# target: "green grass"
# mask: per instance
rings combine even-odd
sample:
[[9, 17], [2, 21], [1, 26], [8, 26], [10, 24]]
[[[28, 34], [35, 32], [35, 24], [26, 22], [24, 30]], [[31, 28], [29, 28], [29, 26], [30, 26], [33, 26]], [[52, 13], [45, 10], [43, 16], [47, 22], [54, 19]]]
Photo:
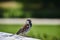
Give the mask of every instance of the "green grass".
[[[60, 25], [33, 25], [33, 26], [29, 32], [28, 32], [27, 36], [29, 36], [35, 38], [39, 38], [43, 40], [60, 40]], [[0, 24], [0, 32], [6, 32], [15, 34], [21, 27], [22, 26], [24, 25], [6, 25]]]

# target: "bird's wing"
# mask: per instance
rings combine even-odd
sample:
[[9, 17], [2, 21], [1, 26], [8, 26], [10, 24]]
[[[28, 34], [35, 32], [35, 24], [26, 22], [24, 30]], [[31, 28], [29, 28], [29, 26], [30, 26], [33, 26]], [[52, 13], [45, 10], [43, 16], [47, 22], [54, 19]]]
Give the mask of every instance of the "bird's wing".
[[20, 29], [19, 30], [16, 34], [18, 35], [18, 34], [22, 33], [28, 29], [29, 27], [29, 25], [27, 24], [25, 25]]

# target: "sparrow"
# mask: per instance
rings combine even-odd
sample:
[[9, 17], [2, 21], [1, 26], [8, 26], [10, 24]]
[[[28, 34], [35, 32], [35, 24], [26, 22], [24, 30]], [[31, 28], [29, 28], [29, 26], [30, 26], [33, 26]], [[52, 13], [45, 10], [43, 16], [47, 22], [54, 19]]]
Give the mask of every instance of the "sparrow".
[[31, 29], [32, 25], [32, 21], [29, 19], [27, 19], [25, 25], [21, 28], [19, 30], [16, 34], [18, 35], [23, 34], [25, 34]]

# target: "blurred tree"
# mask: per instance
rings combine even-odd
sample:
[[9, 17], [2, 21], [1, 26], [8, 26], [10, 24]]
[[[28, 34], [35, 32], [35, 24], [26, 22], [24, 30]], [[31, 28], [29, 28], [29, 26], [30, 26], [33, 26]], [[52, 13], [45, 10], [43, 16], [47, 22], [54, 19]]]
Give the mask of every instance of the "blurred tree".
[[[1, 13], [0, 13], [0, 17], [3, 17], [4, 16], [5, 18], [8, 17], [9, 18], [11, 17], [12, 18], [13, 17], [13, 18], [17, 18], [18, 16], [19, 18], [25, 18], [25, 17], [33, 17], [33, 18], [60, 18], [60, 6], [59, 5], [60, 3], [59, 3], [59, 0], [1, 0], [0, 2], [6, 2], [6, 1], [17, 1], [19, 3], [18, 5], [19, 5], [19, 8], [13, 9], [14, 7], [8, 10], [8, 11], [3, 10], [2, 8], [0, 9]], [[21, 2], [23, 3], [23, 6], [22, 6], [24, 8], [20, 9], [21, 7], [20, 7], [20, 4]], [[23, 6], [24, 6], [24, 7]], [[4, 12], [5, 12], [5, 13]], [[4, 13], [4, 14], [3, 14]]]
[[23, 15], [23, 11], [18, 9], [5, 9], [4, 16], [4, 18], [19, 18], [20, 16], [20, 19]]
[[[29, 11], [32, 11], [31, 15], [32, 14], [33, 19], [35, 17], [35, 18], [60, 18], [59, 14], [60, 14], [58, 7], [56, 7], [56, 5], [54, 5], [56, 1], [56, 3], [58, 2], [56, 0], [25, 0], [25, 4], [24, 7], [25, 7], [26, 12], [28, 12], [28, 9]], [[50, 5], [50, 3], [52, 2], [54, 6]], [[50, 5], [50, 8], [49, 8], [49, 5]], [[41, 5], [43, 6], [41, 7]], [[41, 3], [42, 2], [42, 4]], [[36, 5], [36, 4], [38, 4]], [[40, 5], [40, 6], [39, 5]], [[40, 7], [41, 7], [41, 8]], [[51, 8], [52, 7], [52, 8]]]
[[3, 18], [4, 9], [0, 7], [0, 18]]

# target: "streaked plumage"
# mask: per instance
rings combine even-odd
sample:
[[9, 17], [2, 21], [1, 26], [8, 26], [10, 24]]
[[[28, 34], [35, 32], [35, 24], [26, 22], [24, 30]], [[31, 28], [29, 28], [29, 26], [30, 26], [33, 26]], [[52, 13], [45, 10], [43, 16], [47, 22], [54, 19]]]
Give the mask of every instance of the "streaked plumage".
[[22, 34], [24, 34], [29, 31], [29, 30], [32, 26], [31, 20], [29, 19], [27, 19], [26, 24], [16, 33], [17, 35]]

